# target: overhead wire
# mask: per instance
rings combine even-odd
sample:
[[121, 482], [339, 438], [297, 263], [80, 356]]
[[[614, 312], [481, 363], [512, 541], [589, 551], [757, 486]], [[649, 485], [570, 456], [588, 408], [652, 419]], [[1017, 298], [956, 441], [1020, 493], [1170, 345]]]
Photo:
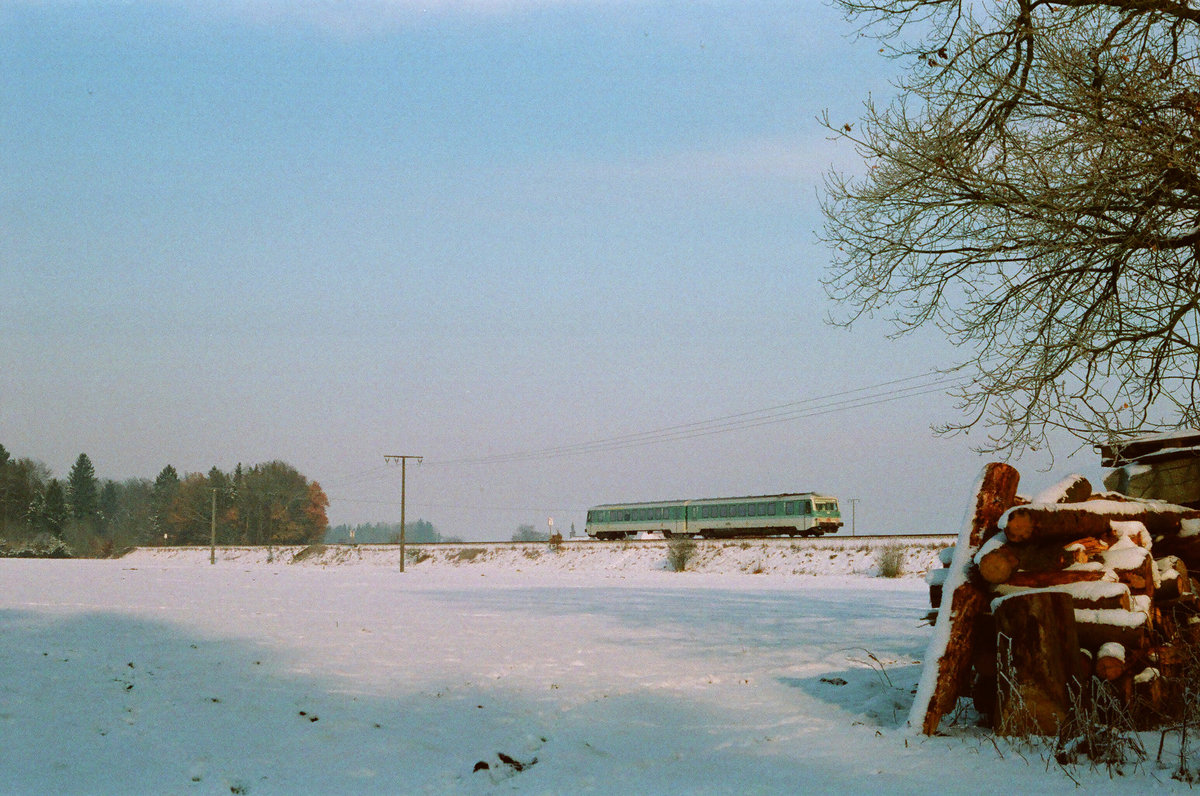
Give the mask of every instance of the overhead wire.
[[426, 461], [426, 466], [475, 465], [501, 464], [597, 453], [726, 433], [767, 425], [781, 423], [943, 391], [947, 387], [958, 383], [963, 379], [932, 372], [886, 381], [874, 385], [683, 424], [578, 443], [488, 456]]

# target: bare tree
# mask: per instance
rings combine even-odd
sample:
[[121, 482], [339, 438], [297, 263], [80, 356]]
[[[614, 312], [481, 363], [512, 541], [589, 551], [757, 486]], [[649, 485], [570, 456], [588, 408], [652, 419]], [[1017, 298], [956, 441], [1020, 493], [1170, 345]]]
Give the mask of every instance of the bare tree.
[[898, 97], [884, 108], [869, 101], [859, 122], [824, 118], [825, 127], [854, 144], [866, 163], [862, 175], [827, 174], [823, 206], [833, 261], [824, 284], [842, 310], [832, 322], [847, 325], [866, 315], [885, 312], [899, 336], [930, 323], [938, 324], [963, 356], [945, 370], [964, 376], [954, 391], [962, 417], [937, 429], [943, 434], [987, 428], [976, 450], [1014, 454], [1046, 446], [1048, 434], [1058, 428], [1088, 442], [1118, 442], [1133, 432], [1195, 425], [1200, 418], [1197, 389], [1200, 358], [1198, 271], [1200, 217], [1200, 8], [1174, 0], [834, 0], [906, 66], [897, 82]]

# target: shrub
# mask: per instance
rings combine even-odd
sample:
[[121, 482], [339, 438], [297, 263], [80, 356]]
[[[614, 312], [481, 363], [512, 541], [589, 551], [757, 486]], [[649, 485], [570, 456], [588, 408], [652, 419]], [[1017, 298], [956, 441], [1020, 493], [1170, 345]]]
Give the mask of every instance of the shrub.
[[485, 552], [484, 548], [476, 547], [463, 547], [454, 556], [455, 560], [462, 561], [472, 561]]
[[696, 544], [692, 539], [684, 537], [675, 537], [668, 541], [667, 565], [671, 571], [680, 572], [684, 571], [688, 563], [696, 553], [697, 548]]
[[891, 578], [899, 577], [903, 571], [905, 548], [900, 545], [888, 545], [877, 549], [876, 554], [876, 566], [880, 577]]
[[293, 556], [291, 563], [298, 563], [314, 556], [318, 557], [325, 552], [326, 548], [325, 544], [316, 543], [308, 546], [296, 552]]

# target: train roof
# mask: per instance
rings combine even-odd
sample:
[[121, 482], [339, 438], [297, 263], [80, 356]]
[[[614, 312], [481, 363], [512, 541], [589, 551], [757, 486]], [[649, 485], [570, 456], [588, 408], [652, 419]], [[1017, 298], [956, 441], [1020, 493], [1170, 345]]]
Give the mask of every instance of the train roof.
[[632, 507], [648, 507], [682, 505], [772, 499], [821, 498], [837, 500], [834, 496], [816, 492], [769, 494], [673, 500], [601, 504], [593, 506], [588, 510], [597, 509], [608, 509]]

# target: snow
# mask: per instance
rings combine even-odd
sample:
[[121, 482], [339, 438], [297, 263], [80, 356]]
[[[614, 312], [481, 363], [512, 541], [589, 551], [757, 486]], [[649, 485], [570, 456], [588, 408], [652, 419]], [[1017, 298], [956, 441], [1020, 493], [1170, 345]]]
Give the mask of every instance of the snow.
[[998, 532], [981, 545], [973, 560], [976, 565], [980, 564], [984, 557], [994, 552], [1009, 542], [1007, 536], [1002, 532]]
[[1145, 612], [1138, 610], [1110, 609], [1089, 609], [1075, 608], [1074, 612], [1077, 623], [1129, 628], [1131, 629], [1139, 627], [1148, 622], [1148, 616]]
[[1027, 593], [1031, 591], [1064, 593], [1072, 596], [1075, 601], [1084, 601], [1097, 602], [1108, 599], [1119, 599], [1129, 593], [1129, 586], [1119, 582], [1102, 580], [1071, 583], [1042, 587], [1011, 586], [1006, 584], [993, 585], [993, 591], [1002, 596], [990, 603], [994, 613], [997, 603], [1004, 597]]
[[1101, 658], [1109, 658], [1118, 660], [1122, 662], [1126, 661], [1126, 651], [1123, 645], [1117, 642], [1107, 642], [1100, 646], [1097, 655]]
[[1107, 568], [1122, 571], [1133, 571], [1144, 565], [1150, 553], [1146, 548], [1136, 545], [1127, 537], [1123, 537], [1107, 550], [1099, 554], [1103, 564]]
[[[230, 551], [210, 566], [207, 550], [141, 551], [119, 560], [0, 560], [0, 793], [176, 794], [493, 793], [702, 793], [991, 792], [999, 782], [1013, 792], [1076, 793], [1075, 783], [1029, 751], [989, 737], [965, 720], [943, 722], [944, 737], [915, 736], [903, 729], [932, 629], [920, 619], [930, 606], [920, 568], [897, 580], [846, 573], [849, 545], [805, 562], [813, 574], [791, 574], [805, 556], [783, 544], [793, 561], [761, 544], [708, 553], [707, 571], [674, 573], [663, 569], [663, 547], [581, 544], [573, 566], [563, 563], [570, 552], [528, 558], [521, 547], [469, 560], [431, 557], [401, 573], [383, 550], [338, 558], [329, 551]], [[1090, 793], [1137, 793], [1187, 790], [1151, 761], [1119, 779], [1081, 765], [1072, 773]], [[775, 573], [754, 574], [756, 560]]]
[[1180, 537], [1188, 537], [1200, 535], [1200, 519], [1194, 518], [1185, 518], [1181, 520]]
[[1031, 502], [1036, 503], [1062, 503], [1066, 501], [1069, 488], [1078, 481], [1085, 478], [1079, 474], [1072, 474], [1061, 480], [1056, 484], [1039, 493], [1033, 497]]
[[1130, 545], [1137, 545], [1149, 551], [1152, 547], [1152, 539], [1144, 523], [1137, 520], [1110, 520], [1110, 527], [1119, 538], [1113, 547], [1126, 543]]

